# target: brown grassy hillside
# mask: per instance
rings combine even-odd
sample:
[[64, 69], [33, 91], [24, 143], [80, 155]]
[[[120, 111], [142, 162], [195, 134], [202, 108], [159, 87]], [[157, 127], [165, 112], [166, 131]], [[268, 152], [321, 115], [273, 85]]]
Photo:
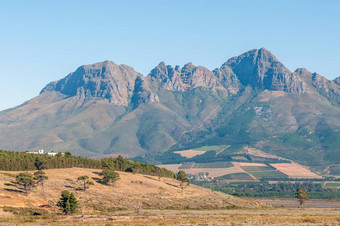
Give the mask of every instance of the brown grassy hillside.
[[[55, 206], [60, 196], [61, 191], [66, 190], [74, 193], [80, 204], [80, 209], [87, 211], [93, 211], [110, 212], [115, 210], [134, 209], [140, 208], [145, 209], [215, 209], [235, 207], [243, 207], [252, 208], [261, 207], [258, 203], [202, 188], [194, 185], [190, 185], [182, 189], [179, 182], [173, 179], [167, 178], [160, 178], [152, 176], [132, 174], [133, 173], [119, 172], [121, 179], [113, 186], [102, 185], [100, 182], [99, 170], [78, 168], [73, 168], [69, 169], [50, 169], [45, 171], [49, 179], [45, 183], [45, 196], [42, 195], [40, 186], [37, 186], [27, 197], [21, 189], [16, 186], [14, 176], [19, 172], [0, 172], [0, 206], [23, 207], [36, 207], [45, 208], [51, 210], [56, 210]], [[80, 182], [77, 182], [77, 178], [83, 175], [88, 175], [94, 183], [85, 193], [81, 188]]]

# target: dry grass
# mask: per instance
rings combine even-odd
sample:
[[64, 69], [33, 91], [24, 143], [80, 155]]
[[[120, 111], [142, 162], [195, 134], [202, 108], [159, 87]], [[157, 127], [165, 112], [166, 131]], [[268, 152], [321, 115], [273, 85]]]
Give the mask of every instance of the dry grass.
[[16, 217], [6, 217], [1, 221], [13, 224], [25, 223], [25, 225], [38, 225], [42, 224], [59, 225], [109, 225], [190, 225], [194, 224], [203, 225], [281, 225], [336, 225], [340, 223], [340, 209], [327, 209], [307, 208], [303, 209], [297, 208], [270, 208], [268, 209], [255, 209], [251, 210], [247, 209], [227, 210], [203, 210], [199, 211], [193, 210], [141, 210], [139, 214], [133, 211], [116, 211], [115, 213], [106, 215], [96, 214], [85, 214], [84, 217], [77, 215], [70, 216], [52, 215], [48, 217]]
[[[183, 189], [178, 181], [168, 178], [161, 178], [150, 176], [119, 172], [121, 179], [113, 186], [102, 185], [100, 182], [99, 170], [76, 168], [70, 169], [55, 169], [45, 170], [49, 180], [45, 182], [45, 196], [41, 195], [39, 186], [35, 189], [26, 197], [22, 191], [15, 186], [14, 178], [5, 176], [0, 179], [0, 206], [26, 207], [53, 206], [58, 201], [61, 191], [66, 190], [73, 192], [79, 201], [81, 207], [90, 211], [110, 212], [115, 210], [124, 209], [146, 208], [151, 209], [213, 209], [235, 207], [260, 207], [254, 202], [245, 200], [221, 193], [202, 188], [194, 185], [190, 185]], [[87, 175], [93, 180], [94, 184], [85, 192], [80, 190], [81, 184], [77, 182], [77, 177]]]
[[[97, 182], [99, 170], [73, 168], [71, 169], [59, 169], [45, 170], [50, 179], [46, 183], [46, 196], [41, 196], [39, 187], [27, 196], [23, 195], [18, 188], [12, 185], [13, 177], [4, 175], [0, 176], [0, 199], [3, 205], [13, 207], [0, 209], [0, 223], [7, 225], [135, 225], [188, 225], [192, 224], [209, 225], [227, 225], [282, 224], [299, 224], [303, 225], [320, 224], [336, 225], [340, 223], [340, 209], [301, 208], [276, 208], [262, 207], [256, 202], [234, 197], [228, 195], [191, 185], [181, 190], [179, 182], [165, 177], [160, 180], [156, 177], [119, 172], [121, 178], [114, 187], [103, 185]], [[65, 189], [74, 192], [80, 204], [79, 211], [84, 210], [84, 216], [77, 214], [70, 216], [61, 215], [53, 205], [57, 201], [61, 191]], [[96, 183], [85, 192], [75, 189], [81, 186], [76, 181], [76, 177], [87, 174]], [[34, 215], [37, 211], [43, 213], [40, 215]], [[23, 205], [24, 209], [16, 209]]]

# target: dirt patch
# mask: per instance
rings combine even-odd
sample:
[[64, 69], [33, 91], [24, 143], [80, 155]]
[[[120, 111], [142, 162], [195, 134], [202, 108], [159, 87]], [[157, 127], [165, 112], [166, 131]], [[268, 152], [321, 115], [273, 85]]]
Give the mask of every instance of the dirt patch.
[[[253, 163], [241, 162], [236, 163], [240, 166], [268, 166], [266, 164], [260, 163]], [[233, 163], [234, 165], [234, 162]]]
[[258, 149], [249, 147], [244, 147], [244, 150], [246, 150], [246, 154], [247, 153], [251, 155], [265, 158], [272, 158], [282, 160], [287, 160], [287, 159], [274, 155], [266, 153]]
[[166, 164], [162, 165], [158, 165], [159, 167], [164, 168], [165, 168], [172, 171], [176, 173], [179, 171], [179, 167], [183, 164]]
[[286, 94], [285, 92], [281, 91], [272, 91], [266, 90], [262, 92], [259, 96], [261, 102], [267, 102], [275, 98], [282, 97], [280, 96], [285, 96]]
[[310, 170], [303, 166], [296, 163], [278, 163], [274, 164], [269, 164], [286, 175], [291, 178], [322, 178], [322, 177], [310, 171]]
[[177, 153], [181, 155], [182, 157], [191, 158], [195, 157], [195, 156], [204, 154], [207, 151], [203, 151], [191, 149], [189, 150], [181, 151], [177, 151], [173, 153]]

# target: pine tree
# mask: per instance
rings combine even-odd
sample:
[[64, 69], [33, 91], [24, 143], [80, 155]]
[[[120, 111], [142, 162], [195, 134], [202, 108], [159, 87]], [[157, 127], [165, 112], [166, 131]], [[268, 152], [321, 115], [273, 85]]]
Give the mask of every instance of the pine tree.
[[37, 181], [37, 184], [39, 184], [40, 182], [42, 194], [44, 195], [44, 183], [47, 179], [48, 181], [48, 178], [45, 173], [44, 171], [38, 170], [40, 171], [36, 171], [34, 174], [34, 178], [33, 179]]
[[120, 174], [114, 171], [116, 170], [110, 169], [104, 169], [101, 173], [102, 176], [103, 174], [103, 180], [102, 178], [103, 183], [107, 184], [108, 185], [112, 183], [113, 184], [118, 180], [120, 179], [119, 175]]
[[63, 213], [68, 214], [70, 214], [75, 213], [78, 205], [78, 203], [73, 193], [70, 193], [66, 190], [61, 193], [60, 201], [57, 204], [57, 206], [61, 209]]
[[91, 181], [90, 181], [88, 176], [84, 175], [85, 176], [81, 176], [77, 178], [78, 181], [82, 181], [84, 189], [85, 192], [88, 187], [88, 185], [92, 185], [95, 184]]
[[29, 193], [35, 185], [35, 183], [33, 179], [33, 175], [29, 173], [25, 172], [24, 173], [20, 173], [16, 176], [16, 180], [19, 185], [23, 186], [24, 189], [26, 193], [27, 196]]

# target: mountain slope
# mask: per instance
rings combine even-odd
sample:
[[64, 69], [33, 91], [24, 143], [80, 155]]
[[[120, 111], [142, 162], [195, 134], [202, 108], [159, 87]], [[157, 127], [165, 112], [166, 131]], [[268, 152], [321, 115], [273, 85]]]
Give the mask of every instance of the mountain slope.
[[269, 50], [262, 48], [249, 51], [236, 57], [231, 58], [220, 67], [212, 71], [202, 66], [196, 66], [191, 63], [185, 65], [173, 67], [162, 62], [153, 69], [148, 76], [144, 76], [125, 65], [118, 65], [110, 61], [82, 66], [61, 80], [49, 84], [42, 90], [40, 95], [18, 107], [0, 112], [0, 140], [1, 148], [18, 150], [35, 149], [58, 150], [68, 150], [84, 156], [99, 156], [105, 154], [124, 154], [130, 157], [142, 156], [147, 161], [154, 161], [166, 151], [214, 144], [254, 146], [264, 151], [295, 160], [314, 167], [324, 167], [331, 163], [339, 163], [340, 155], [340, 91], [339, 78], [332, 81], [301, 68], [291, 73]]

